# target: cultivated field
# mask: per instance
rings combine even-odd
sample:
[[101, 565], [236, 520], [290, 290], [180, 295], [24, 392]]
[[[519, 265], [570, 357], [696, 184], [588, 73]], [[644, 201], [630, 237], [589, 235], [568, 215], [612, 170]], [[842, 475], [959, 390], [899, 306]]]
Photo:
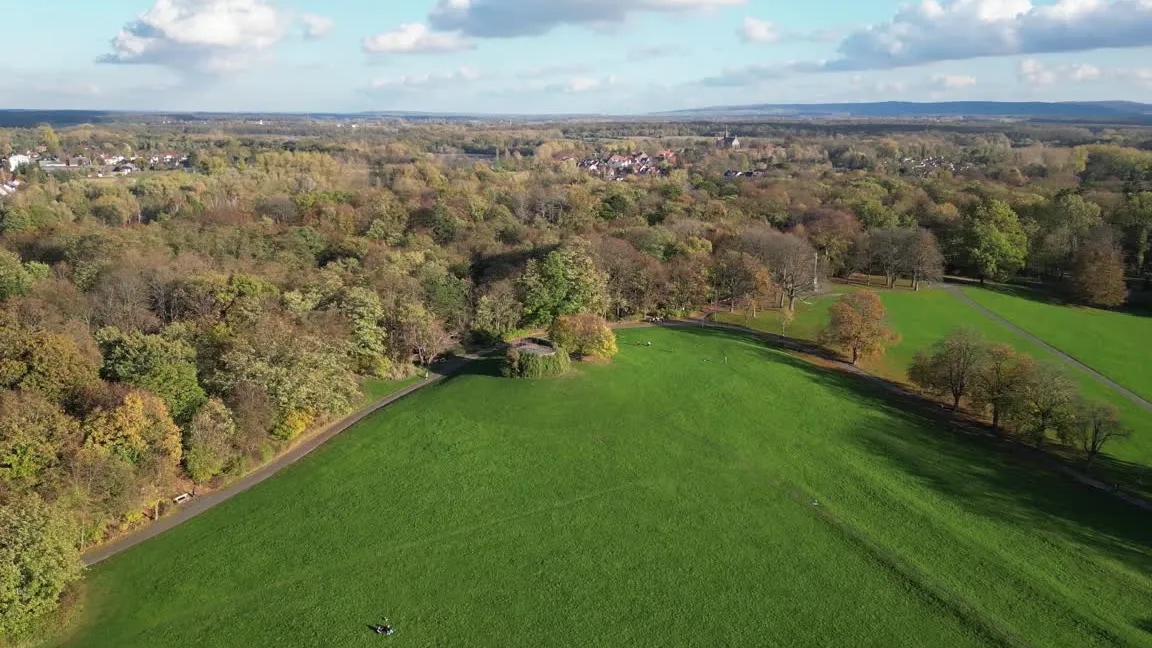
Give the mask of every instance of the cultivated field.
[[[68, 646], [362, 646], [623, 646], [1129, 646], [1152, 645], [1152, 524], [1125, 504], [886, 403], [867, 382], [818, 369], [731, 332], [641, 329], [621, 332], [621, 354], [612, 366], [583, 366], [576, 375], [547, 381], [511, 381], [477, 371], [421, 392], [344, 434], [280, 476], [92, 570], [78, 625]], [[398, 635], [382, 641], [366, 627], [388, 615]]]

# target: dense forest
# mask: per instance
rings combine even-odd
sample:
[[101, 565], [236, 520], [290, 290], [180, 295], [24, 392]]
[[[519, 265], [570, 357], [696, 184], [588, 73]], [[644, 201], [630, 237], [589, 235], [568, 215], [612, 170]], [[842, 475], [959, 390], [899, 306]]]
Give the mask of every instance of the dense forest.
[[[1049, 283], [1071, 301], [1117, 308], [1147, 289], [1152, 212], [1152, 129], [1031, 124], [975, 125], [768, 123], [413, 123], [367, 120], [353, 122], [134, 124], [0, 130], [0, 169], [0, 251], [0, 523], [39, 534], [41, 554], [20, 553], [19, 561], [53, 560], [159, 515], [175, 494], [242, 474], [318, 425], [349, 413], [364, 402], [364, 380], [407, 378], [461, 345], [484, 345], [550, 326], [559, 316], [593, 313], [615, 319], [682, 314], [709, 302], [749, 308], [790, 308], [827, 278], [859, 272], [922, 283], [953, 273], [982, 281], [1029, 280]], [[649, 175], [589, 173], [579, 161], [657, 149], [675, 151], [675, 160]], [[17, 634], [46, 609], [44, 600], [0, 577], [0, 598], [13, 612], [0, 618], [0, 635]], [[74, 574], [59, 569], [37, 591], [57, 594]], [[133, 165], [127, 176], [101, 167], [101, 158]], [[736, 150], [715, 139], [727, 129], [741, 138]]]

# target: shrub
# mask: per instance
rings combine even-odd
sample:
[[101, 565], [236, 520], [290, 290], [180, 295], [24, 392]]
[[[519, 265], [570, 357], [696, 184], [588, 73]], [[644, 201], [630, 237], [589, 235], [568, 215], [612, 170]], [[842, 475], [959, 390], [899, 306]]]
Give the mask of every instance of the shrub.
[[508, 351], [503, 372], [506, 377], [522, 379], [536, 379], [557, 376], [564, 374], [571, 368], [571, 361], [569, 355], [562, 349], [551, 355], [544, 355], [523, 352], [513, 347]]
[[596, 315], [585, 314], [559, 317], [553, 324], [549, 335], [555, 344], [568, 352], [582, 356], [609, 359], [618, 353], [616, 337], [604, 318]]

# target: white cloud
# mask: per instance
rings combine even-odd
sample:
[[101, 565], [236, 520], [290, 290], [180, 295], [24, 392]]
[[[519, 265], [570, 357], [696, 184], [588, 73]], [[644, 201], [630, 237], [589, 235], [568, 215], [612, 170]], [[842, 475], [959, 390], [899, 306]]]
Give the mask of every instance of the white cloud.
[[429, 74], [404, 76], [396, 79], [382, 79], [374, 81], [369, 85], [372, 90], [394, 90], [398, 91], [419, 89], [430, 90], [452, 87], [474, 82], [482, 78], [480, 73], [470, 67], [463, 67], [455, 71], [443, 74]]
[[305, 37], [313, 39], [323, 37], [330, 33], [335, 27], [335, 23], [332, 19], [322, 16], [310, 14], [303, 14], [299, 17], [303, 24]]
[[560, 86], [551, 86], [545, 89], [551, 92], [562, 92], [572, 94], [580, 94], [604, 90], [619, 83], [619, 78], [612, 76], [602, 78], [594, 77], [582, 76], [569, 79], [568, 82]]
[[949, 90], [958, 89], [964, 89], [976, 86], [979, 80], [974, 76], [962, 75], [934, 75], [930, 80], [931, 85], [939, 89]]
[[153, 7], [126, 25], [112, 42], [113, 52], [100, 58], [99, 62], [127, 64], [150, 64], [168, 67], [187, 73], [217, 74], [246, 67], [253, 59], [272, 48], [283, 39], [289, 19], [265, 0], [157, 0]]
[[750, 17], [745, 18], [739, 33], [740, 36], [743, 41], [753, 43], [773, 43], [780, 40], [780, 33], [776, 25], [771, 22]]
[[395, 30], [375, 35], [364, 39], [361, 45], [366, 52], [375, 54], [418, 53], [441, 53], [459, 51], [473, 48], [474, 44], [457, 31], [441, 32], [433, 31], [425, 24], [414, 23], [402, 25]]
[[438, 0], [429, 16], [430, 25], [438, 31], [459, 31], [468, 36], [483, 38], [504, 38], [544, 34], [562, 25], [595, 26], [622, 22], [632, 14], [644, 12], [660, 12], [669, 13], [743, 5], [747, 0], [567, 0], [556, 2], [544, 2], [540, 0]]
[[1064, 84], [1081, 83], [1096, 81], [1104, 77], [1104, 72], [1098, 67], [1088, 64], [1049, 66], [1035, 59], [1027, 59], [1018, 63], [1017, 76], [1021, 84], [1037, 88], [1052, 86], [1060, 83]]
[[828, 70], [882, 69], [917, 65], [929, 62], [970, 59], [979, 57], [1083, 51], [1108, 48], [1132, 48], [1152, 45], [1152, 0], [1059, 0], [1054, 4], [1033, 4], [1032, 0], [923, 0], [917, 4], [904, 7], [890, 21], [854, 32], [840, 43], [839, 58], [824, 65]]

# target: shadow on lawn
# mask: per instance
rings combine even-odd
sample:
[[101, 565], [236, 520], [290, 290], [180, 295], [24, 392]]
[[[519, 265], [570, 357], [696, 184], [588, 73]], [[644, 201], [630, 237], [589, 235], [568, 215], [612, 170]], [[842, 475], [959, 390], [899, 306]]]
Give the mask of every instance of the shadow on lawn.
[[[1078, 308], [1084, 307], [1070, 298], [1065, 287], [1061, 285], [1039, 282], [1006, 284], [988, 283], [982, 286], [976, 282], [949, 279], [948, 283], [961, 286], [979, 286], [986, 290], [1004, 295], [1050, 305]], [[1101, 310], [1143, 317], [1152, 317], [1152, 290], [1142, 281], [1128, 281], [1129, 300], [1123, 307]]]
[[823, 368], [769, 347], [758, 335], [744, 332], [685, 327], [685, 331], [697, 335], [728, 338], [761, 346], [765, 359], [792, 366], [806, 373], [816, 383], [835, 390], [869, 409], [886, 413], [897, 424], [863, 421], [848, 439], [926, 484], [976, 514], [1002, 520], [1094, 548], [1141, 571], [1152, 572], [1152, 515], [1076, 481], [1045, 464], [1056, 460], [993, 435], [982, 423], [955, 415], [937, 402], [907, 391], [883, 379], [860, 376], [842, 367]]

